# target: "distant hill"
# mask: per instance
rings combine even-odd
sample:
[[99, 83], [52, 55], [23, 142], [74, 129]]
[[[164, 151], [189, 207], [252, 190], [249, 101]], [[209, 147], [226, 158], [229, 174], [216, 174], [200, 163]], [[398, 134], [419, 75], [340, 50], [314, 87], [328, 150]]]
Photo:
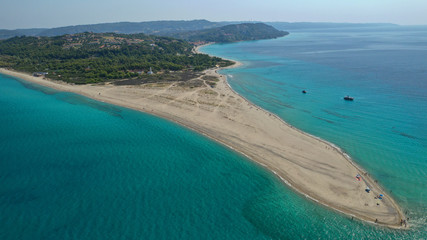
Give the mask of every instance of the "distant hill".
[[173, 37], [193, 42], [201, 41], [206, 42], [233, 42], [249, 40], [270, 39], [284, 36], [290, 33], [284, 31], [280, 31], [271, 26], [267, 25], [263, 23], [243, 23], [241, 24], [233, 24], [215, 28], [188, 32], [177, 33], [169, 35]]
[[230, 24], [226, 22], [212, 22], [205, 20], [192, 20], [190, 21], [160, 21], [138, 22], [140, 23], [132, 22], [104, 23], [98, 24], [82, 25], [70, 26], [46, 29], [28, 29], [6, 30], [0, 30], [0, 39], [4, 39], [16, 36], [58, 36], [68, 34], [73, 34], [86, 32], [101, 33], [105, 33], [110, 32], [128, 34], [142, 33], [151, 35], [166, 36], [174, 33], [192, 31], [213, 28]]
[[37, 35], [44, 31], [48, 29], [46, 28], [34, 28], [32, 29], [26, 29], [8, 30], [4, 30], [0, 29], [0, 39], [5, 39], [17, 36], [39, 36]]
[[83, 25], [73, 26], [54, 28], [43, 31], [38, 35], [43, 36], [54, 36], [68, 34], [72, 34], [84, 32], [102, 33], [109, 32], [128, 34], [142, 33], [152, 35], [166, 35], [179, 32], [196, 30], [212, 28], [222, 26], [227, 24], [225, 23], [223, 24], [215, 22], [211, 22], [206, 20], [193, 20], [191, 21], [159, 21], [141, 22], [137, 23], [133, 22], [105, 23], [101, 24]]
[[[58, 36], [66, 34], [72, 34], [85, 32], [102, 33], [110, 32], [128, 34], [141, 33], [162, 36], [171, 36], [174, 34], [193, 31], [203, 30], [220, 27], [232, 24], [238, 24], [246, 22], [212, 22], [205, 20], [192, 20], [190, 21], [160, 21], [138, 22], [129, 22], [107, 23], [83, 25], [69, 26], [54, 28], [35, 28], [27, 29], [5, 30], [0, 29], [0, 39], [5, 39], [17, 36]], [[304, 22], [297, 22], [293, 23], [287, 22], [264, 22], [278, 29], [287, 31], [309, 29], [334, 28], [371, 27], [377, 27], [388, 26], [392, 27], [398, 25], [383, 23], [326, 23]]]

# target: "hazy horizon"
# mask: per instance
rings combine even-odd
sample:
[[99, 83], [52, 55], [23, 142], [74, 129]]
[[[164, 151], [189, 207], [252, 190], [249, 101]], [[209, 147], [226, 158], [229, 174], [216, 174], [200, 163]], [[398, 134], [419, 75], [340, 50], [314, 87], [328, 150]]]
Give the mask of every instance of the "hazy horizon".
[[274, 22], [317, 22], [340, 23], [390, 23], [402, 25], [427, 25], [427, 15], [425, 11], [427, 7], [427, 1], [417, 0], [400, 1], [396, 0], [379, 0], [375, 1], [361, 0], [357, 2], [345, 2], [337, 0], [326, 0], [321, 2], [314, 0], [305, 0], [297, 2], [292, 2], [288, 0], [270, 0], [261, 2], [253, 0], [236, 0], [232, 2], [223, 0], [218, 0], [214, 2], [209, 2], [190, 0], [183, 2], [177, 2], [165, 0], [160, 0], [153, 2], [133, 0], [124, 0], [119, 2], [111, 0], [78, 0], [73, 2], [40, 0], [36, 2], [29, 0], [4, 1], [0, 10], [0, 29], [45, 28], [49, 28], [78, 25], [119, 22], [140, 22], [166, 20], [185, 20], [204, 19], [215, 22], [222, 21], [251, 21]]

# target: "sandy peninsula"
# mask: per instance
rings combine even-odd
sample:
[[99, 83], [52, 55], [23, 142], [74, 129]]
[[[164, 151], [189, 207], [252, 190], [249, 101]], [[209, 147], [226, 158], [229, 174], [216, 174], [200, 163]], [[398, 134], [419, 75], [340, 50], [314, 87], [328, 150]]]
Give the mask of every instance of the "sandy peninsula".
[[[225, 77], [217, 73], [217, 69], [206, 70], [204, 76], [189, 81], [198, 81], [198, 87], [189, 87], [176, 82], [155, 83], [129, 86], [117, 86], [110, 84], [74, 85], [33, 76], [6, 69], [0, 69], [1, 73], [17, 77], [24, 80], [59, 90], [72, 92], [101, 101], [130, 108], [152, 114], [173, 121], [205, 135], [241, 153], [272, 172], [285, 183], [301, 194], [318, 203], [355, 218], [393, 228], [402, 228], [400, 219], [406, 219], [399, 207], [390, 196], [385, 193], [377, 183], [338, 148], [327, 142], [303, 132], [291, 126], [275, 115], [262, 109], [246, 100], [231, 89]], [[380, 194], [384, 195], [382, 200], [374, 198]], [[368, 194], [365, 190], [368, 185], [371, 190]], [[355, 177], [360, 174], [360, 181]], [[233, 67], [240, 66], [237, 62]]]

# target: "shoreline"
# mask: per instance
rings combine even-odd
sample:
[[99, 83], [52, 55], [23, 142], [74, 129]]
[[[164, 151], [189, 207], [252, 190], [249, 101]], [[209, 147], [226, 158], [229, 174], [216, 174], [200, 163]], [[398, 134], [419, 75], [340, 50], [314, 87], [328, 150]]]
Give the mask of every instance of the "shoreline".
[[[365, 171], [360, 167], [344, 152], [338, 147], [333, 144], [295, 128], [279, 117], [253, 104], [233, 90], [227, 82], [226, 77], [217, 73], [217, 69], [205, 70], [206, 75], [218, 77], [219, 81], [214, 90], [207, 88], [199, 89], [195, 91], [184, 90], [171, 84], [168, 89], [172, 89], [168, 95], [163, 95], [164, 88], [131, 86], [122, 87], [106, 85], [75, 85], [38, 78], [14, 71], [4, 69], [0, 69], [1, 73], [62, 91], [73, 92], [100, 101], [118, 105], [158, 116], [170, 120], [193, 130], [218, 142], [239, 153], [273, 173], [283, 182], [299, 193], [315, 202], [346, 215], [354, 217], [364, 221], [392, 228], [405, 229], [399, 223], [400, 219], [406, 219], [396, 202], [384, 192], [382, 188], [368, 176], [364, 176]], [[364, 182], [356, 182], [354, 175], [359, 172], [368, 185], [372, 186], [372, 194], [364, 193]], [[375, 206], [377, 201], [373, 201], [373, 192], [384, 194], [386, 200]], [[236, 63], [226, 68], [237, 67], [243, 65], [237, 61], [231, 60]], [[375, 223], [376, 215], [382, 216], [379, 221]], [[187, 104], [183, 107], [173, 105], [177, 103]], [[341, 204], [342, 198], [346, 198], [346, 204]], [[195, 51], [199, 51], [202, 46], [196, 46]], [[213, 92], [217, 93], [216, 98], [212, 98]], [[322, 195], [322, 191], [326, 191], [327, 195]], [[369, 204], [369, 210], [363, 204]], [[213, 91], [203, 95], [203, 92]], [[269, 123], [264, 127], [264, 121]], [[158, 93], [159, 88], [163, 92]], [[175, 102], [169, 100], [173, 98]]]
[[[380, 191], [385, 192], [383, 187], [369, 176], [367, 171], [356, 163], [346, 152], [336, 145], [328, 141], [316, 136], [309, 133], [303, 131], [295, 127], [284, 120], [274, 113], [259, 107], [259, 109], [272, 116], [276, 118], [284, 124], [293, 129], [304, 135], [311, 137], [329, 145], [336, 151], [342, 155], [347, 161], [361, 172], [364, 176], [364, 180], [368, 182], [372, 186], [374, 183]], [[301, 191], [290, 183], [284, 178], [279, 174], [265, 165], [261, 163], [254, 161], [259, 164], [269, 171], [273, 172], [280, 180], [290, 187], [299, 194], [304, 196], [317, 203], [349, 216], [358, 218], [359, 217], [333, 206], [331, 206], [312, 197]], [[374, 221], [370, 221], [366, 219], [360, 218], [358, 219], [372, 224], [376, 224], [387, 227], [397, 229], [409, 229], [409, 224], [408, 227], [399, 226], [395, 226], [387, 224], [379, 224]], [[389, 200], [390, 200], [392, 204], [398, 211], [399, 216], [403, 219], [407, 219], [400, 207], [391, 196]], [[243, 96], [236, 92], [230, 85], [228, 81], [227, 77], [225, 77], [225, 81], [230, 90], [234, 93], [242, 98], [248, 103], [258, 107]], [[234, 62], [234, 64], [228, 67], [219, 69], [220, 70], [230, 68], [237, 68], [243, 65], [241, 62], [234, 60], [221, 57], [222, 58]], [[194, 51], [197, 53], [207, 54], [200, 51], [200, 48], [211, 45], [216, 43], [207, 43], [195, 47]], [[218, 75], [222, 75], [215, 71]], [[212, 56], [217, 57], [219, 56], [209, 55]], [[248, 156], [240, 152], [242, 154], [248, 157]], [[232, 149], [236, 151], [235, 149], [231, 148]]]

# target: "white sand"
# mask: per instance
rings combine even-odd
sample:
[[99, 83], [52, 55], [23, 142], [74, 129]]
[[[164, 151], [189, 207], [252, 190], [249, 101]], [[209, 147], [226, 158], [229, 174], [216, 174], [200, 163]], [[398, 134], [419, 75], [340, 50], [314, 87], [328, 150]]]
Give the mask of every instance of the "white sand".
[[[400, 220], [405, 218], [395, 202], [373, 181], [369, 177], [363, 175], [364, 171], [357, 166], [337, 148], [326, 142], [294, 128], [276, 116], [252, 104], [233, 91], [228, 85], [225, 77], [217, 74], [215, 69], [207, 70], [206, 75], [218, 77], [219, 80], [214, 88], [207, 85], [196, 88], [180, 87], [178, 83], [149, 84], [134, 86], [114, 86], [110, 84], [100, 85], [74, 85], [31, 76], [6, 69], [0, 69], [0, 72], [42, 85], [60, 90], [74, 92], [95, 99], [153, 114], [171, 120], [205, 135], [239, 152], [273, 172], [284, 182], [300, 193], [319, 203], [356, 218], [371, 222], [378, 220], [377, 224], [400, 229]], [[356, 174], [360, 174], [371, 187], [371, 193], [365, 193], [366, 182], [355, 179]], [[385, 194], [383, 201], [373, 198], [380, 194]]]

